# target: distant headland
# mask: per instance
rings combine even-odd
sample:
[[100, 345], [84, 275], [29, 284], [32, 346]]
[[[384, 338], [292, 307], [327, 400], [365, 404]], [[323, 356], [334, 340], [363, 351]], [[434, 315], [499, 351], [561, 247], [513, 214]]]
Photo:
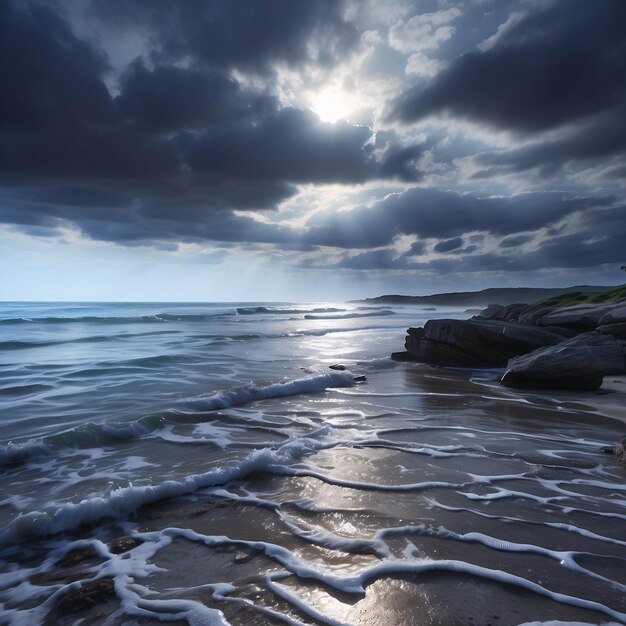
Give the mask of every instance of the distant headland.
[[516, 303], [531, 303], [550, 298], [558, 297], [571, 293], [578, 293], [591, 294], [604, 292], [615, 287], [613, 286], [600, 286], [580, 285], [564, 288], [536, 288], [528, 287], [506, 288], [490, 288], [477, 291], [441, 293], [421, 296], [405, 295], [384, 295], [364, 299], [364, 302], [386, 304], [418, 304], [448, 306], [485, 306], [489, 304], [506, 305]]

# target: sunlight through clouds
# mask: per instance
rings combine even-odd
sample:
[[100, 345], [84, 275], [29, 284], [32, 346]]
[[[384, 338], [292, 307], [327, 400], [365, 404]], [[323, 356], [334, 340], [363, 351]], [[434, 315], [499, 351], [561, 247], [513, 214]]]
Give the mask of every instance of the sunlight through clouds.
[[350, 112], [352, 104], [350, 98], [336, 90], [323, 90], [314, 99], [311, 109], [319, 116], [322, 121], [333, 123], [341, 119], [346, 119]]

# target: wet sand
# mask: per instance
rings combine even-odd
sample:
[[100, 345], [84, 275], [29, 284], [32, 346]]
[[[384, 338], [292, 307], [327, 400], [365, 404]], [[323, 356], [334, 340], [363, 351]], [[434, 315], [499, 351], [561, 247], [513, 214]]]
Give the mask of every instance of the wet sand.
[[[609, 375], [605, 377], [599, 393], [594, 395], [593, 401], [591, 403], [599, 414], [615, 418], [620, 420], [626, 423], [626, 375], [619, 376], [615, 375]], [[624, 433], [626, 436], [626, 428]]]

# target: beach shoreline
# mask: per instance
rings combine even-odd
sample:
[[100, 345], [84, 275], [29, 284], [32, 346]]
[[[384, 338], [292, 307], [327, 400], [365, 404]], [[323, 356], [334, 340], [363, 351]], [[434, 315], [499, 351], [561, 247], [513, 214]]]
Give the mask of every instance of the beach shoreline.
[[[497, 624], [511, 626], [530, 621], [557, 619], [600, 624], [626, 616], [621, 565], [626, 559], [620, 527], [626, 520], [623, 498], [624, 468], [602, 449], [623, 437], [623, 421], [613, 418], [624, 396], [624, 377], [609, 376], [600, 392], [525, 391], [500, 385], [501, 370], [441, 368], [413, 362], [401, 364], [387, 357], [408, 325], [427, 321], [422, 308], [360, 308], [346, 304], [249, 307], [234, 303], [244, 314], [235, 315], [197, 305], [97, 305], [69, 316], [61, 304], [16, 311], [16, 322], [4, 330], [12, 358], [4, 370], [12, 414], [2, 470], [8, 496], [0, 505], [5, 543], [1, 553], [8, 584], [0, 592], [2, 617], [10, 623], [101, 623], [115, 612], [114, 626], [140, 619], [188, 621], [199, 614], [234, 626], [300, 624], [400, 625]], [[441, 315], [463, 317], [462, 309], [438, 309]], [[345, 372], [328, 368], [342, 363]]]

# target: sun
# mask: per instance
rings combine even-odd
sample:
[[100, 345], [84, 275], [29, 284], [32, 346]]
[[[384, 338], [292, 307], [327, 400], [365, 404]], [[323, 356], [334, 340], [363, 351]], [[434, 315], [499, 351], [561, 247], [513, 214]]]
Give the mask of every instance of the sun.
[[344, 95], [337, 91], [324, 90], [318, 93], [314, 99], [311, 107], [312, 111], [318, 115], [322, 121], [334, 123], [340, 119], [345, 118], [350, 110], [350, 104], [348, 99]]

